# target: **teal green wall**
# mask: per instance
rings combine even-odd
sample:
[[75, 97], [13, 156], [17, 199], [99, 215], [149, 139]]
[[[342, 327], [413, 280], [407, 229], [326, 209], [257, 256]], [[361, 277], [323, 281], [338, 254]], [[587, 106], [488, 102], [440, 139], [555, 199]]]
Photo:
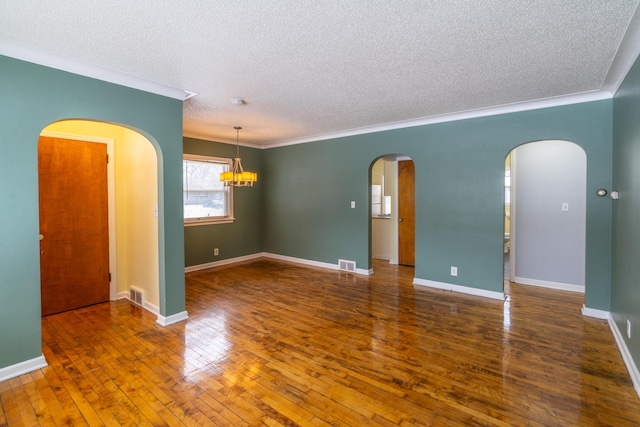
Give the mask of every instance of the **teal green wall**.
[[[262, 150], [245, 147], [240, 147], [243, 168], [258, 173], [258, 182], [252, 187], [233, 188], [234, 210], [234, 215], [236, 219], [233, 223], [205, 225], [184, 227], [185, 241], [185, 266], [191, 266], [205, 264], [262, 252]], [[236, 154], [236, 146], [228, 144], [207, 141], [191, 138], [184, 138], [184, 153], [229, 158], [234, 158]], [[213, 248], [219, 248], [219, 256], [213, 256]]]
[[[587, 153], [587, 202], [586, 305], [590, 308], [610, 310], [611, 230], [611, 202], [595, 196], [596, 188], [611, 188], [612, 128], [612, 100], [594, 102], [401, 129], [265, 150], [263, 157], [264, 219], [264, 252], [335, 264], [339, 258], [356, 260], [358, 268], [370, 269], [369, 240], [369, 171], [372, 162], [382, 154], [399, 153], [412, 157], [416, 171], [416, 262], [415, 274], [417, 278], [503, 292], [503, 205], [504, 161], [507, 154], [518, 145], [538, 140], [561, 139], [578, 143]], [[451, 265], [458, 266], [458, 277], [449, 276]], [[350, 201], [356, 201], [356, 209], [350, 209]]]
[[185, 310], [182, 198], [182, 102], [143, 92], [0, 56], [0, 269], [0, 368], [42, 356], [40, 303], [37, 143], [42, 128], [55, 121], [71, 118], [88, 119], [121, 124], [137, 131], [149, 138], [158, 153], [160, 309], [162, 315], [168, 316]]
[[[612, 281], [612, 300], [611, 309], [613, 318], [624, 337], [627, 346], [634, 359], [636, 366], [640, 366], [640, 283], [640, 264], [638, 260], [640, 253], [640, 62], [636, 61], [634, 66], [627, 75], [624, 82], [614, 98], [614, 127], [613, 190], [619, 191], [620, 199], [613, 202], [613, 258]], [[626, 322], [628, 318], [632, 324], [632, 340], [626, 337]]]

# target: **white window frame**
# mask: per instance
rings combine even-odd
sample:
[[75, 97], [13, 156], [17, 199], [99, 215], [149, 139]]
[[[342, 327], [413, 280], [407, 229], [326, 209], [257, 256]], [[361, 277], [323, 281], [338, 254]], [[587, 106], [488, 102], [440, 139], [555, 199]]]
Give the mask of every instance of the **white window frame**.
[[[226, 193], [228, 208], [227, 216], [184, 218], [184, 226], [191, 226], [217, 224], [232, 223], [235, 221], [234, 213], [233, 192], [233, 187], [224, 186], [224, 190]], [[189, 154], [183, 154], [183, 161], [192, 161], [216, 163], [228, 165], [226, 170], [231, 170], [233, 163], [233, 159], [201, 155]], [[184, 184], [183, 182], [183, 218], [184, 216]]]

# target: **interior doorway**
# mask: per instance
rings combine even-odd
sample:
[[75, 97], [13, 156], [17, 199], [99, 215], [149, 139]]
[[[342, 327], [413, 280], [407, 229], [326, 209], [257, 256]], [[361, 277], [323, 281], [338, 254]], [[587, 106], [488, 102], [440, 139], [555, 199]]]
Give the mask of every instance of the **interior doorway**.
[[415, 172], [413, 160], [398, 160], [398, 262], [400, 265], [415, 266]]
[[557, 140], [548, 140], [524, 144], [511, 151], [505, 160], [504, 241], [505, 262], [504, 267], [504, 279], [522, 284], [579, 292], [584, 292], [585, 281], [586, 239], [586, 154], [582, 148], [572, 142]]
[[[159, 314], [158, 206], [158, 158], [154, 147], [150, 140], [136, 131], [119, 125], [87, 120], [69, 120], [52, 123], [44, 129], [41, 135], [78, 141], [82, 144], [102, 143], [96, 145], [106, 145], [109, 159], [108, 164], [108, 261], [111, 278], [107, 301], [130, 297], [132, 287], [142, 292], [143, 299], [139, 305], [155, 314]], [[96, 182], [91, 182], [87, 191], [95, 192], [97, 187]], [[74, 242], [74, 246], [81, 247], [82, 243]], [[41, 262], [47, 263], [46, 258], [41, 258]], [[58, 266], [53, 266], [53, 271], [57, 270]]]
[[99, 143], [41, 136], [38, 146], [39, 196], [40, 239], [41, 310], [44, 316], [108, 301], [110, 294], [107, 164], [107, 145]]
[[400, 264], [412, 266], [415, 264], [415, 208], [414, 204], [415, 191], [414, 165], [412, 160], [404, 155], [390, 154], [379, 158], [371, 164], [371, 189], [370, 193], [371, 207], [371, 214], [370, 218], [371, 234], [370, 245], [372, 258], [385, 260], [392, 264]]

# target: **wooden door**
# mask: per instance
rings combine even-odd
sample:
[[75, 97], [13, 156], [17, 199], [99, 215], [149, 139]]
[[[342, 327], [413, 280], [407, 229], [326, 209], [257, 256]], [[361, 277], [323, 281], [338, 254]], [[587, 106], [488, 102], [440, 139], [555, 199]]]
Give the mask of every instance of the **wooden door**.
[[410, 160], [398, 161], [398, 252], [399, 264], [414, 266], [415, 262], [415, 190], [414, 163]]
[[109, 260], [107, 162], [106, 144], [70, 140], [48, 137], [40, 137], [38, 151], [40, 227], [40, 260], [42, 315], [44, 316], [109, 300]]

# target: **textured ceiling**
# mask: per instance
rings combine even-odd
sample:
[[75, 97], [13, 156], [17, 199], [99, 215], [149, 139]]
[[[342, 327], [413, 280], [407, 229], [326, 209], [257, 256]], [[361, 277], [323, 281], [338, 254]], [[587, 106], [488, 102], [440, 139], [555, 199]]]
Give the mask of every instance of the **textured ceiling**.
[[[347, 131], [356, 132], [381, 125], [548, 98], [602, 90], [619, 47], [635, 11], [639, 0], [473, 0], [381, 0], [299, 0], [295, 1], [215, 0], [150, 1], [136, 0], [7, 0], [0, 2], [0, 40], [86, 63], [199, 94], [184, 103], [184, 135], [234, 142], [234, 125], [243, 126], [241, 141], [254, 145], [270, 145], [307, 140]], [[248, 104], [238, 107], [230, 102], [235, 97], [243, 97]]]

